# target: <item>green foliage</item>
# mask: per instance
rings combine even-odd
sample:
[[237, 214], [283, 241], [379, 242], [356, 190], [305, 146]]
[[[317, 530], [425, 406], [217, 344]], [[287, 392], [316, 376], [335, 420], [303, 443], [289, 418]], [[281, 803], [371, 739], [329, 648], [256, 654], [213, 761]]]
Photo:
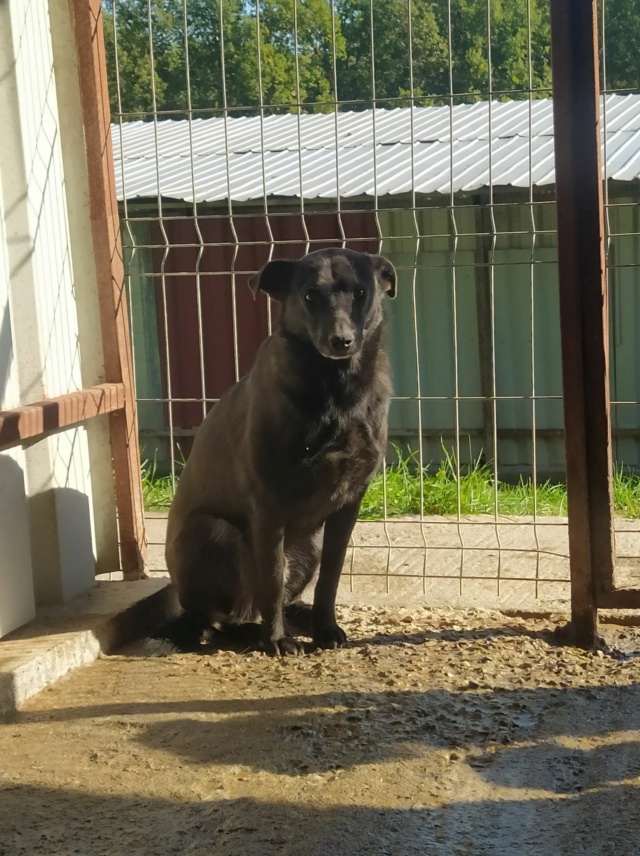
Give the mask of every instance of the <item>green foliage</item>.
[[171, 504], [174, 493], [173, 485], [171, 476], [158, 476], [154, 466], [145, 461], [142, 466], [142, 487], [144, 507], [146, 511], [161, 511], [168, 510]]
[[387, 467], [386, 472], [375, 477], [362, 503], [361, 518], [373, 520], [384, 518], [385, 505], [384, 496], [386, 490], [386, 516], [407, 515], [452, 515], [495, 514], [506, 516], [529, 516], [535, 513], [542, 515], [565, 515], [567, 511], [566, 487], [548, 482], [534, 486], [532, 482], [522, 478], [515, 486], [500, 482], [496, 486], [492, 471], [478, 459], [472, 461], [470, 465], [458, 467], [454, 455], [443, 447], [443, 458], [436, 472], [431, 474], [425, 467], [421, 486], [419, 465], [415, 453], [405, 456], [395, 447], [397, 462]]
[[[105, 37], [112, 108], [113, 112], [149, 114], [154, 108], [152, 78], [155, 84], [155, 108], [159, 111], [185, 112], [189, 109], [244, 107], [243, 113], [254, 112], [259, 105], [262, 84], [262, 104], [289, 105], [296, 103], [298, 91], [302, 101], [321, 105], [335, 99], [332, 81], [334, 28], [336, 58], [344, 57], [344, 44], [338, 20], [333, 28], [330, 5], [324, 0], [298, 0], [295, 28], [293, 0], [266, 0], [257, 7], [239, 0], [187, 0], [186, 11], [182, 0], [103, 0]], [[121, 108], [117, 104], [116, 67], [119, 73]]]
[[[256, 113], [261, 101], [271, 109], [296, 110], [299, 99], [306, 111], [328, 111], [337, 99], [350, 102], [348, 110], [370, 107], [374, 94], [379, 107], [408, 104], [412, 93], [416, 104], [447, 103], [450, 90], [461, 100], [486, 98], [490, 88], [497, 98], [539, 97], [547, 95], [551, 82], [549, 0], [492, 0], [488, 20], [487, 3], [476, 0], [310, 0], [130, 0], [102, 0], [113, 114], [119, 112], [116, 82], [116, 51], [122, 112], [147, 117], [155, 107], [161, 111], [176, 111], [177, 118], [191, 109], [218, 109], [226, 103], [235, 115]], [[609, 0], [606, 6], [606, 64], [608, 85], [617, 88], [640, 87], [640, 0]]]
[[[443, 458], [436, 473], [431, 473], [425, 468], [421, 485], [419, 464], [416, 453], [404, 454], [395, 446], [396, 461], [373, 479], [362, 503], [360, 517], [366, 520], [382, 520], [385, 516], [418, 515], [454, 515], [495, 514], [510, 517], [538, 515], [555, 516], [567, 514], [566, 485], [547, 482], [534, 486], [530, 480], [521, 479], [514, 486], [499, 481], [496, 487], [491, 469], [481, 463], [479, 457], [469, 465], [458, 468], [454, 455], [443, 448]], [[171, 476], [158, 476], [155, 462], [144, 461], [142, 468], [142, 480], [145, 509], [149, 511], [163, 511], [170, 507], [174, 492]], [[640, 518], [640, 477], [619, 467], [614, 471], [614, 499], [615, 511], [619, 516], [630, 519]], [[175, 463], [178, 475], [184, 465], [184, 458]]]
[[[157, 471], [157, 462], [155, 456], [153, 460], [143, 459], [141, 466], [141, 476], [144, 507], [146, 511], [163, 511], [168, 510], [172, 502], [178, 478], [186, 462], [181, 450], [179, 449], [180, 458], [175, 463], [175, 481], [172, 475], [159, 475]], [[140, 450], [144, 453], [144, 449]]]
[[[490, 19], [487, 13], [487, 4], [471, 0], [451, 0], [451, 43], [453, 92], [486, 94], [490, 88], [494, 92], [509, 92], [512, 98], [531, 89], [545, 89], [551, 86], [549, 0], [492, 0]], [[440, 31], [448, 33], [447, 4], [434, 1], [433, 6], [438, 11]], [[491, 79], [489, 79], [489, 48], [491, 59]]]
[[[227, 103], [230, 107], [241, 104], [249, 106], [258, 103], [256, 34], [255, 23], [245, 14], [243, 0], [221, 0], [223, 26], [221, 31], [219, 0], [188, 0], [186, 22], [182, 0], [103, 0], [103, 15], [112, 111], [119, 113], [117, 79], [118, 75], [122, 112], [147, 114], [153, 111], [185, 111], [189, 108], [218, 108], [224, 105], [222, 66], [222, 48], [223, 44]], [[155, 86], [155, 104], [152, 82]]]
[[[378, 106], [401, 106], [409, 101], [385, 103], [385, 99], [397, 99], [411, 94], [412, 86], [414, 96], [442, 94], [447, 91], [448, 48], [446, 39], [439, 28], [433, 6], [438, 5], [424, 0], [411, 0], [411, 16], [407, 0], [376, 0], [372, 21], [370, 0], [337, 0], [337, 8], [347, 52], [338, 64], [338, 87], [340, 100], [365, 100], [365, 108], [374, 96], [373, 68], [375, 72], [375, 95]], [[430, 103], [420, 98], [417, 103]]]
[[296, 17], [292, 0], [273, 0], [261, 3], [260, 21], [262, 38], [261, 45], [263, 101], [269, 104], [295, 105], [300, 97], [300, 101], [322, 105], [335, 100], [333, 88], [333, 56], [335, 35], [335, 54], [337, 60], [345, 58], [345, 42], [340, 29], [340, 23], [336, 15], [332, 26], [331, 6], [324, 0], [305, 0], [296, 4]]
[[606, 86], [611, 89], [640, 88], [640, 0], [609, 0], [605, 5], [605, 53], [603, 65], [606, 69]]
[[640, 476], [634, 474], [629, 472], [625, 473], [623, 467], [615, 468], [613, 481], [614, 489], [614, 504], [615, 512], [624, 518], [633, 519], [640, 517]]

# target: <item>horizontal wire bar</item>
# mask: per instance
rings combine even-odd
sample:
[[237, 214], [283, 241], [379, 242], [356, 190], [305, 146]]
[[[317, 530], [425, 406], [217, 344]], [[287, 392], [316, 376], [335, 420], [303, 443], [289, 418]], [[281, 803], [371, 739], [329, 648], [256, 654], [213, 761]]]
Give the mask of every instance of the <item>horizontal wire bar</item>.
[[[372, 197], [362, 197], [358, 207], [341, 209], [341, 214], [386, 213], [436, 212], [475, 211], [479, 209], [512, 210], [515, 205], [525, 208], [533, 208], [542, 207], [555, 209], [555, 199], [547, 199], [499, 201], [487, 201], [467, 203], [461, 201], [454, 204], [400, 205], [396, 203], [381, 207], [371, 203]], [[335, 200], [328, 198], [306, 200], [308, 206], [304, 214], [294, 210], [286, 210], [280, 211], [276, 208], [270, 208], [268, 215], [260, 214], [269, 218], [289, 218], [298, 217], [302, 223], [309, 216], [316, 217], [320, 216], [335, 217]], [[193, 207], [194, 203], [182, 200], [165, 199], [165, 206], [161, 216], [150, 217], [147, 212], [137, 216], [131, 212], [122, 218], [127, 222], [155, 222], [176, 220], [181, 221], [185, 219], [184, 212], [173, 214], [167, 212], [166, 204], [175, 208]], [[229, 219], [226, 199], [207, 203], [210, 207], [219, 205], [220, 213], [199, 212], [188, 216], [202, 220], [215, 220], [224, 221]], [[236, 200], [235, 205], [244, 206], [233, 210], [233, 220], [254, 220], [256, 215], [256, 200], [241, 201]], [[146, 204], [156, 206], [156, 201], [147, 198], [136, 200], [138, 207], [144, 210]], [[610, 207], [636, 207], [636, 201], [635, 202], [611, 203]], [[290, 199], [279, 200], [273, 199], [273, 204], [291, 205]], [[476, 191], [459, 193], [461, 198], [478, 195]], [[476, 231], [468, 233], [456, 231], [455, 235], [462, 234], [477, 235]], [[535, 232], [543, 231], [555, 234], [556, 230], [536, 230]], [[415, 195], [432, 198], [430, 194], [420, 194]], [[358, 200], [357, 196], [354, 200], [345, 200], [355, 204]], [[514, 195], [510, 191], [504, 195]]]
[[[480, 396], [476, 395], [466, 396], [462, 395], [454, 396], [432, 395], [392, 396], [391, 401], [493, 401], [530, 401], [534, 400], [561, 401], [563, 395], [508, 395]], [[153, 398], [149, 397], [138, 397], [137, 401], [144, 402], [169, 403], [187, 403], [218, 402], [220, 398], [174, 397], [170, 398], [162, 397]], [[611, 402], [615, 403], [638, 403], [636, 402]]]
[[[246, 115], [247, 111], [284, 111], [288, 113], [295, 109], [303, 110], [315, 107], [321, 108], [321, 113], [328, 114], [341, 107], [374, 107], [378, 105], [397, 104], [404, 107], [413, 105], [419, 107], [447, 107], [451, 99], [477, 103], [493, 96], [522, 95], [527, 96], [536, 94], [549, 97], [552, 93], [551, 87], [523, 88], [514, 87], [507, 89], [464, 91], [458, 91], [443, 93], [427, 92], [416, 95], [388, 96], [353, 99], [330, 99], [319, 101], [290, 100], [285, 102], [257, 103], [245, 103], [236, 105], [199, 107], [177, 107], [169, 109], [114, 111], [113, 116], [117, 119], [124, 119], [130, 116], [153, 115], [158, 116], [195, 116], [206, 114], [234, 116], [233, 114]], [[441, 104], [424, 104], [429, 101], [441, 101]]]

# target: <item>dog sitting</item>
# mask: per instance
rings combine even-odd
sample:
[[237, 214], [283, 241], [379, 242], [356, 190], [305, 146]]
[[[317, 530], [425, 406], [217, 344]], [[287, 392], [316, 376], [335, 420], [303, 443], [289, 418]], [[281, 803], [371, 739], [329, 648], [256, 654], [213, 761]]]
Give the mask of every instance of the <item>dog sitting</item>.
[[258, 623], [260, 647], [269, 654], [296, 654], [304, 649], [287, 628], [284, 608], [295, 603], [319, 569], [310, 618], [313, 644], [323, 648], [343, 646], [347, 637], [336, 621], [335, 602], [340, 575], [363, 495], [384, 457], [391, 390], [390, 369], [385, 347], [383, 301], [396, 293], [396, 271], [388, 259], [344, 249], [323, 249], [296, 260], [271, 260], [249, 283], [255, 295], [261, 290], [282, 306], [278, 329], [262, 343], [251, 371], [227, 391], [202, 423], [179, 481], [168, 522], [165, 560], [186, 618], [198, 632], [216, 625]]

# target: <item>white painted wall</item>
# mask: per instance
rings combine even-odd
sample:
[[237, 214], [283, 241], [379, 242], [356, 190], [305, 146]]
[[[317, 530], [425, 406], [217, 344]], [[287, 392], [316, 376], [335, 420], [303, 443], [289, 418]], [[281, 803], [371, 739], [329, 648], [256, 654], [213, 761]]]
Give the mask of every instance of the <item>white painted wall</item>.
[[[69, 17], [68, 0], [6, 0], [0, 4], [0, 223], [0, 409], [7, 409], [93, 385], [104, 380], [100, 330], [88, 202], [88, 188], [75, 51]], [[107, 420], [102, 418], [0, 456], [0, 602], [0, 637], [33, 617], [35, 605], [62, 601], [91, 587], [97, 572], [117, 568], [117, 528]]]
[[[30, 532], [25, 480], [25, 464], [23, 450], [18, 448], [0, 454], [0, 636], [33, 618], [35, 614], [35, 602], [33, 585], [30, 572], [31, 565]], [[9, 299], [9, 269], [7, 241], [4, 226], [4, 212], [2, 202], [2, 188], [0, 183], [0, 410], [9, 409], [19, 404], [19, 392], [11, 320], [11, 309]]]

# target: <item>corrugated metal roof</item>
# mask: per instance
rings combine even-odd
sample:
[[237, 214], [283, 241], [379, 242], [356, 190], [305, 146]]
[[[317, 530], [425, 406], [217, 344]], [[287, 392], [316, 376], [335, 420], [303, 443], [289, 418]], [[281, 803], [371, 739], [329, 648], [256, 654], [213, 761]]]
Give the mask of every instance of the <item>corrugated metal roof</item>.
[[[307, 199], [389, 195], [414, 192], [427, 194], [477, 190], [491, 185], [519, 187], [540, 186], [554, 184], [552, 101], [548, 99], [535, 101], [483, 102], [467, 105], [319, 114], [265, 116], [126, 123], [112, 126], [118, 199], [155, 196], [186, 201], [247, 201], [270, 197], [303, 197]], [[610, 95], [605, 98], [607, 176], [612, 179], [631, 181], [640, 179], [640, 95]]]

